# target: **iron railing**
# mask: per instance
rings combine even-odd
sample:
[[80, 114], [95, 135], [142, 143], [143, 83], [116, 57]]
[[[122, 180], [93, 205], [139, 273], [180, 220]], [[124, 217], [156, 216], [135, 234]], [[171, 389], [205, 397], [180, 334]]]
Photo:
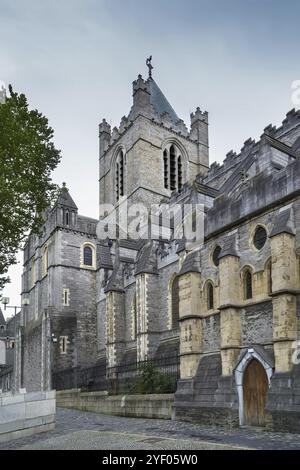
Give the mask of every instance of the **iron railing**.
[[142, 361], [126, 362], [114, 367], [106, 368], [105, 364], [87, 368], [72, 368], [54, 372], [52, 375], [53, 388], [57, 390], [64, 390], [74, 388], [81, 388], [82, 390], [97, 391], [106, 390], [111, 394], [117, 394], [128, 393], [132, 394], [141, 393], [172, 393], [176, 391], [177, 383], [180, 374], [179, 367], [179, 359], [178, 355], [173, 355]]

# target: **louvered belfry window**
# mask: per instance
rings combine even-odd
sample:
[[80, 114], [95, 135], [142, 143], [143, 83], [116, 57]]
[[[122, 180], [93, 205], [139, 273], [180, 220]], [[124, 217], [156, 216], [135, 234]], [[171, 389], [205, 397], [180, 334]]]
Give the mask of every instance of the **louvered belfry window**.
[[164, 179], [164, 188], [173, 191], [181, 191], [183, 184], [183, 168], [182, 157], [179, 150], [174, 143], [163, 151], [163, 157]]
[[125, 192], [125, 158], [123, 150], [120, 150], [117, 157], [115, 171], [115, 182], [116, 200], [118, 201], [120, 197], [124, 196]]

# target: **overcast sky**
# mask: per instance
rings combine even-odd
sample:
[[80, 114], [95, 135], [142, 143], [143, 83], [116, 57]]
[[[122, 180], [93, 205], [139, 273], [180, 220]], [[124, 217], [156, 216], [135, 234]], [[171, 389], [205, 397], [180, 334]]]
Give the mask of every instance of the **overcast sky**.
[[[38, 109], [46, 115], [55, 131], [55, 143], [62, 151], [62, 161], [53, 176], [57, 183], [66, 182], [81, 214], [97, 217], [98, 184], [98, 144], [97, 125], [104, 116], [112, 125], [118, 125], [121, 117], [129, 112], [132, 98], [132, 82], [140, 72], [146, 77], [145, 58], [153, 54], [153, 76], [178, 114], [189, 126], [189, 115], [197, 106], [209, 111], [210, 127], [210, 161], [222, 161], [229, 150], [238, 151], [249, 136], [258, 139], [268, 123], [280, 124], [288, 110], [295, 106], [291, 103], [291, 83], [300, 79], [299, 43], [300, 2], [296, 0], [187, 0], [0, 0], [0, 79], [7, 84], [11, 83], [16, 91], [25, 93], [31, 106]], [[11, 269], [12, 284], [3, 293], [19, 304], [21, 266]]]

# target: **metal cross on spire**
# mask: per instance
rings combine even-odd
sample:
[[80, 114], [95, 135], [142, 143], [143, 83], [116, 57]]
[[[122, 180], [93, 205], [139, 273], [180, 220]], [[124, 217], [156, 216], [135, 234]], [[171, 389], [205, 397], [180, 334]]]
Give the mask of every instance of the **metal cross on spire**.
[[153, 67], [151, 63], [152, 59], [152, 54], [150, 57], [146, 59], [146, 64], [149, 70], [149, 78], [152, 78], [152, 71]]

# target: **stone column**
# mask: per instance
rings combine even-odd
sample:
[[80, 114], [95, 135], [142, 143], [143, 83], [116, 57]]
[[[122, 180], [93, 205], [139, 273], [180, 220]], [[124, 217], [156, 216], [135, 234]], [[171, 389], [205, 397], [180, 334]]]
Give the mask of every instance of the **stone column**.
[[200, 307], [201, 281], [201, 276], [199, 272], [188, 272], [181, 275], [179, 279], [179, 309], [180, 331], [180, 377], [181, 379], [193, 377], [196, 375], [198, 365], [202, 351], [202, 323]]
[[108, 291], [106, 297], [106, 323], [107, 365], [108, 368], [113, 367], [120, 364], [123, 355], [124, 349], [125, 320], [124, 309], [124, 291]]
[[224, 250], [220, 257], [219, 271], [220, 287], [220, 317], [221, 339], [222, 376], [231, 376], [239, 355], [241, 342], [241, 325], [239, 299], [240, 286], [239, 265], [239, 258], [233, 249], [229, 250]]
[[160, 303], [159, 290], [160, 292], [159, 278], [156, 273], [147, 272], [139, 273], [136, 277], [136, 303], [137, 325], [137, 361], [144, 361], [153, 358], [158, 345], [161, 332], [160, 319]]
[[291, 370], [292, 366], [291, 355], [292, 357], [292, 344], [297, 338], [297, 305], [296, 294], [299, 293], [298, 287], [299, 285], [299, 278], [295, 246], [295, 236], [293, 233], [281, 232], [273, 230], [271, 235], [272, 273], [273, 335], [275, 362], [275, 372], [287, 372]]

